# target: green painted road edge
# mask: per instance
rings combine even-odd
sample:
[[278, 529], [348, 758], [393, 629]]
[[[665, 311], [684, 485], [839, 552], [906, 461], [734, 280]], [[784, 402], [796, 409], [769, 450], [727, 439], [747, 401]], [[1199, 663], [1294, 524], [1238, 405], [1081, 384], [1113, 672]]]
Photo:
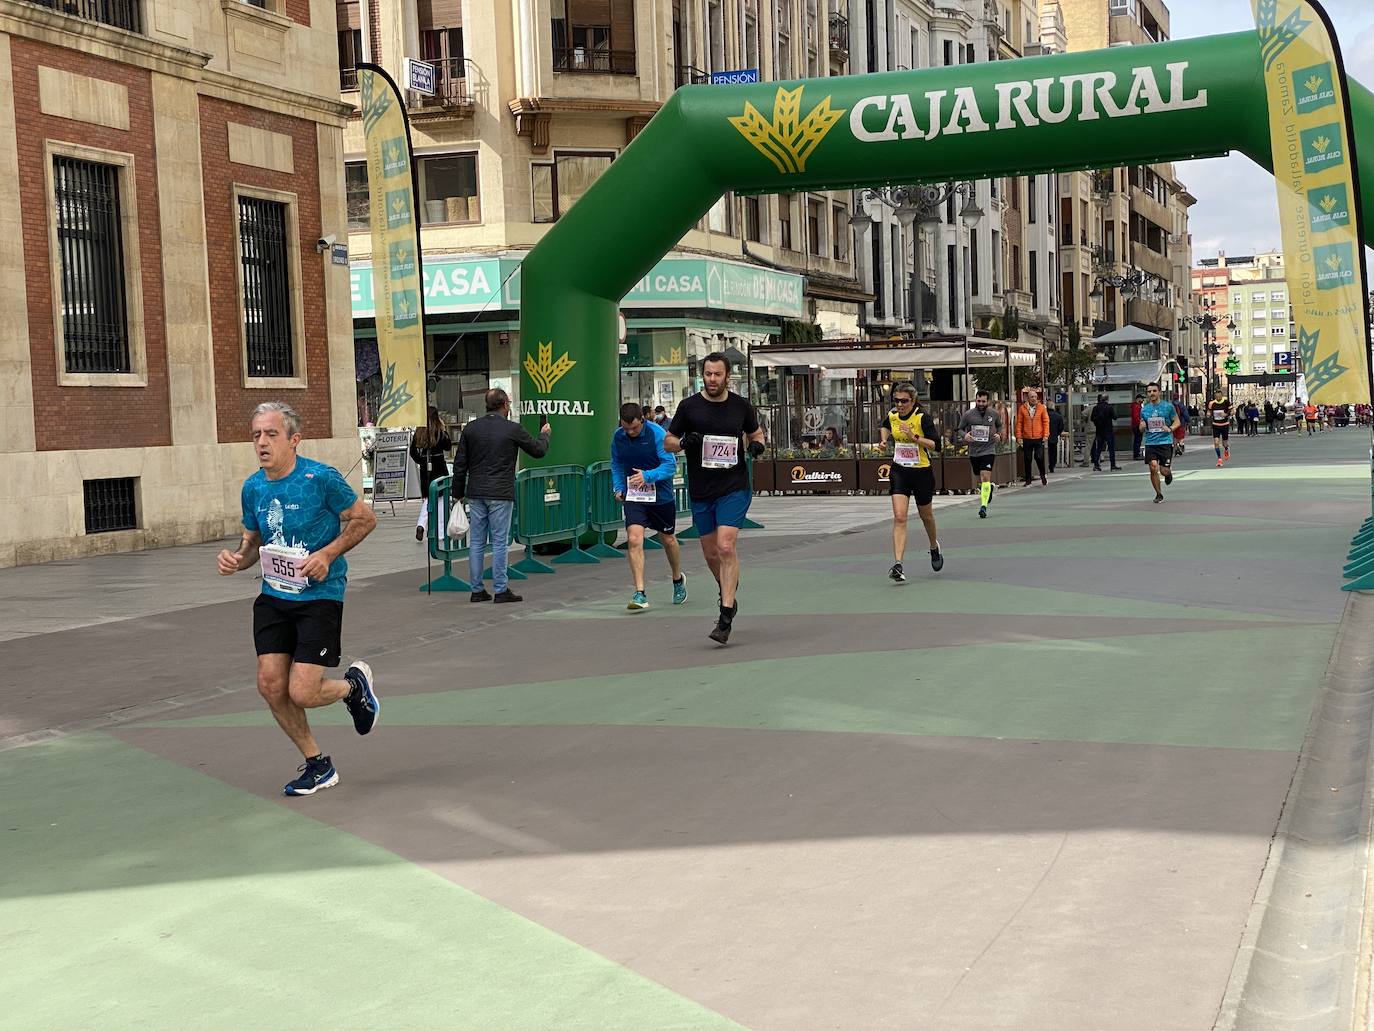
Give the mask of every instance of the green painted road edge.
[[[508, 1031], [643, 1031], [738, 1031], [739, 1025], [684, 996], [405, 858], [310, 816], [308, 799], [289, 804], [264, 799], [104, 734], [88, 734], [0, 755], [0, 779], [6, 786], [6, 876], [0, 884], [0, 949], [8, 978], [0, 1026], [19, 1028], [194, 1027], [198, 1029], [278, 1028], [323, 1024], [340, 1029], [468, 1027]], [[282, 991], [263, 989], [285, 975]]]
[[1215, 1027], [1221, 1031], [1254, 1031], [1277, 1028], [1348, 1030], [1367, 1026], [1370, 981], [1368, 931], [1364, 928], [1374, 779], [1370, 774], [1371, 738], [1374, 734], [1374, 595], [1354, 592], [1347, 603], [1321, 689], [1246, 926]]

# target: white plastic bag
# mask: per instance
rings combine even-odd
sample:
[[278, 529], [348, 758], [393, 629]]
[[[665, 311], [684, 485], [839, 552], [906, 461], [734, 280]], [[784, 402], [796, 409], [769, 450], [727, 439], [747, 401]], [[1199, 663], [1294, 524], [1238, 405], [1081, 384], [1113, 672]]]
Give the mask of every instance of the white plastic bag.
[[447, 524], [447, 535], [452, 540], [465, 538], [469, 530], [469, 521], [463, 504], [460, 499], [452, 499], [451, 504], [452, 505]]

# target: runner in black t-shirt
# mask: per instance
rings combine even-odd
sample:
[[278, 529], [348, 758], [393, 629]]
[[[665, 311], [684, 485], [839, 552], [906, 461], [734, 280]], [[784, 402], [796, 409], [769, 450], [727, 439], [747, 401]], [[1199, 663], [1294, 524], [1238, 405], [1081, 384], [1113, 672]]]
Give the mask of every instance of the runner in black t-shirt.
[[730, 363], [726, 356], [715, 351], [702, 360], [703, 391], [683, 399], [676, 409], [664, 442], [667, 451], [686, 453], [688, 487], [694, 525], [699, 535], [704, 557], [720, 588], [720, 615], [709, 637], [721, 645], [728, 641], [737, 607], [736, 592], [740, 576], [736, 542], [752, 498], [744, 452], [756, 458], [764, 453], [764, 435], [751, 402], [728, 390]]

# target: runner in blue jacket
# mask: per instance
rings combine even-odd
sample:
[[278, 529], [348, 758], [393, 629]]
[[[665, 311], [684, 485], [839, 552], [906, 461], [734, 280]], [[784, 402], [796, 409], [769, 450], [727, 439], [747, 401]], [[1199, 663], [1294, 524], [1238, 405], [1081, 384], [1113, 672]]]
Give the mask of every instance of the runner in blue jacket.
[[613, 435], [611, 445], [611, 467], [615, 496], [623, 505], [628, 543], [628, 554], [635, 590], [627, 608], [632, 611], [646, 609], [650, 606], [645, 588], [644, 535], [647, 530], [656, 530], [670, 565], [673, 581], [673, 605], [683, 604], [687, 598], [685, 576], [682, 572], [679, 544], [675, 535], [676, 508], [672, 482], [677, 470], [676, 457], [665, 450], [664, 443], [666, 432], [662, 426], [644, 420], [640, 406], [631, 402], [621, 406], [620, 425]]

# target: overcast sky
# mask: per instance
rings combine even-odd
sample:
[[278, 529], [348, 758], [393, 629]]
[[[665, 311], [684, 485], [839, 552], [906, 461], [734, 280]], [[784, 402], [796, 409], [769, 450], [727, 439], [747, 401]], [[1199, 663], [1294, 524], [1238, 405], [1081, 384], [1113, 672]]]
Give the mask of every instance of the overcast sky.
[[[1178, 163], [1179, 177], [1199, 201], [1189, 212], [1194, 258], [1214, 257], [1220, 249], [1233, 256], [1281, 248], [1275, 187], [1271, 175], [1243, 156], [1234, 154], [1225, 158]], [[1374, 89], [1374, 4], [1367, 0], [1326, 0], [1324, 6], [1336, 28], [1349, 76]], [[1178, 39], [1254, 28], [1251, 0], [1171, 0], [1171, 37]]]

